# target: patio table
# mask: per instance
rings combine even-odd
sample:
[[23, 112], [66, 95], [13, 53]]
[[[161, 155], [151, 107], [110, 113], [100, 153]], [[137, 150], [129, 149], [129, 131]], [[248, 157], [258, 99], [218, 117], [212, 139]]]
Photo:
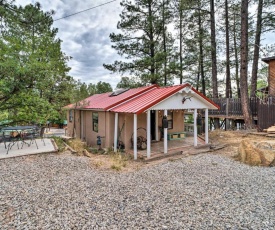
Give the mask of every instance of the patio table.
[[[29, 146], [31, 145], [26, 142], [25, 143], [24, 136], [26, 132], [27, 134], [27, 131], [33, 131], [38, 129], [38, 127], [36, 126], [8, 126], [10, 127], [5, 127], [1, 129], [3, 136], [5, 147], [6, 148], [7, 148], [7, 154], [14, 144], [17, 143], [18, 150], [19, 148], [18, 140], [22, 142], [22, 144], [21, 148], [23, 148], [23, 144], [27, 144]], [[8, 140], [7, 142], [11, 142], [7, 145], [9, 146], [6, 146], [6, 140]]]

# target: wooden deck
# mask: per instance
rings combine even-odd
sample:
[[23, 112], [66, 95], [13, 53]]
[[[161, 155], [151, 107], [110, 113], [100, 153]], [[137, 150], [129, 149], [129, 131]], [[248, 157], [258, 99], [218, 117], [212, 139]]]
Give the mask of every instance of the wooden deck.
[[[210, 123], [213, 124], [211, 120], [215, 119], [219, 119], [221, 124], [226, 129], [230, 129], [235, 127], [237, 123], [244, 124], [244, 119], [242, 111], [242, 104], [240, 98], [212, 98], [211, 100], [215, 102], [221, 108], [218, 110], [209, 110]], [[255, 126], [257, 129], [262, 130], [267, 128], [275, 124], [275, 97], [268, 97], [264, 99], [254, 98], [249, 99], [250, 108]], [[225, 125], [227, 121], [227, 128]]]

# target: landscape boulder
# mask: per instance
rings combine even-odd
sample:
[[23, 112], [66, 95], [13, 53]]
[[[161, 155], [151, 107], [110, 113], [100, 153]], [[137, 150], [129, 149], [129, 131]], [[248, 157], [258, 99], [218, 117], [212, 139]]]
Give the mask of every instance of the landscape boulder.
[[243, 140], [240, 144], [238, 151], [238, 158], [240, 161], [250, 165], [259, 166], [275, 166], [275, 141], [263, 141], [257, 142], [255, 141]]

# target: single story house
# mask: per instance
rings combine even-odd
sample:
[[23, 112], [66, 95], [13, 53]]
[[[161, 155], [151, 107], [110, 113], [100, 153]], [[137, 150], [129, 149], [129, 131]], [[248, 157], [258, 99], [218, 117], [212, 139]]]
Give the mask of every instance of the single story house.
[[[114, 92], [93, 95], [77, 103], [66, 106], [68, 123], [67, 128], [67, 135], [79, 138], [86, 142], [90, 146], [97, 146], [98, 137], [101, 137], [101, 145], [106, 148], [113, 147], [116, 152], [121, 142], [126, 150], [132, 148], [134, 152], [134, 159], [137, 159], [138, 143], [140, 137], [138, 136], [139, 128], [145, 130], [143, 136], [146, 143], [147, 153], [147, 157], [150, 157], [151, 148], [151, 141], [160, 141], [162, 137], [168, 137], [170, 133], [172, 136], [179, 135], [184, 135], [184, 113], [188, 110], [193, 112], [194, 122], [194, 146], [197, 146], [197, 125], [196, 121], [198, 110], [204, 110], [205, 118], [205, 142], [208, 143], [208, 110], [220, 108], [213, 102], [195, 89], [189, 84], [183, 84], [174, 86], [162, 87], [156, 85], [152, 85], [131, 89], [120, 89]], [[169, 138], [163, 138], [164, 148], [164, 153], [167, 153], [167, 142]]]

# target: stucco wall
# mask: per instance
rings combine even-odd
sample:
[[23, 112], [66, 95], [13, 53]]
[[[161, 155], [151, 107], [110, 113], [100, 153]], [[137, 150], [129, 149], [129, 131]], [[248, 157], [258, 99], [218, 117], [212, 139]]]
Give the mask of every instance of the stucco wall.
[[70, 121], [69, 114], [69, 109], [66, 113], [67, 117], [67, 122], [68, 120], [66, 131], [66, 135], [72, 137], [72, 135], [73, 131], [72, 133], [73, 127], [73, 122]]
[[68, 121], [66, 133], [67, 136], [73, 137], [74, 131], [73, 132], [74, 127], [74, 123], [75, 121], [75, 126], [76, 136], [79, 137], [80, 133], [80, 111], [76, 110], [77, 111], [73, 111], [72, 116], [73, 114], [72, 121], [70, 121], [69, 116], [69, 109], [67, 112], [67, 119]]
[[[123, 122], [125, 121], [125, 123], [123, 131], [121, 135], [121, 139], [125, 145], [125, 148], [128, 149], [132, 148], [131, 137], [132, 139], [133, 131], [133, 119], [134, 115], [132, 114], [119, 114], [119, 127], [121, 128]], [[179, 132], [185, 131], [184, 130], [184, 112], [180, 110], [176, 111], [174, 111], [173, 116], [173, 127], [172, 129], [168, 129], [168, 133]], [[137, 136], [141, 135], [145, 137], [146, 137], [147, 121], [147, 113], [143, 113], [137, 116], [137, 126], [138, 130]], [[163, 111], [158, 111], [158, 126], [161, 127], [162, 125]], [[159, 128], [158, 130], [158, 134], [159, 140], [161, 136]]]
[[[122, 115], [124, 116], [120, 115], [125, 122], [124, 130], [122, 136], [122, 140], [125, 145], [125, 149], [129, 149], [132, 148], [131, 137], [132, 139], [133, 134], [133, 130], [134, 114], [124, 114]], [[137, 121], [138, 135], [142, 135], [142, 136], [146, 137], [146, 131], [143, 130], [146, 129], [146, 113], [143, 113], [137, 116]]]
[[[105, 133], [106, 129], [106, 116], [105, 112], [95, 111], [83, 111], [83, 123], [84, 121], [83, 130], [83, 136], [82, 138], [85, 142], [86, 140], [87, 145], [93, 147], [97, 147], [97, 136], [99, 136], [103, 137], [102, 140], [102, 147], [105, 147], [106, 143], [106, 137]], [[93, 128], [93, 123], [92, 114], [94, 113], [98, 113], [98, 132], [94, 131]]]
[[[114, 126], [115, 114], [110, 112], [98, 112], [98, 132], [93, 131], [92, 111], [75, 111], [75, 117], [76, 127], [76, 137], [79, 138], [81, 137], [83, 141], [86, 141], [89, 146], [93, 147], [97, 147], [97, 137], [98, 135], [102, 137], [102, 147], [112, 147], [114, 142]], [[125, 146], [125, 149], [131, 149], [132, 147], [131, 139], [133, 135], [133, 114], [128, 114], [120, 113], [118, 117], [118, 136], [119, 140], [123, 142]], [[178, 132], [182, 132], [184, 129], [184, 112], [180, 110], [174, 110], [173, 113], [173, 129], [168, 129], [168, 133]], [[146, 137], [147, 121], [147, 113], [143, 113], [137, 116], [137, 123], [138, 133], [136, 134]], [[67, 136], [72, 136], [73, 132], [73, 122], [69, 122], [68, 122], [67, 131]], [[163, 111], [158, 111], [158, 127], [162, 126]], [[159, 128], [158, 131], [158, 135], [160, 140], [161, 134]], [[81, 120], [83, 122], [82, 131], [81, 128]], [[68, 121], [69, 121], [69, 110], [67, 116]]]
[[[184, 111], [182, 110], [173, 110], [173, 127], [172, 129], [168, 129], [168, 133], [179, 132], [183, 132], [184, 130]], [[164, 111], [158, 111], [158, 126], [161, 127], [162, 127], [162, 122]]]
[[106, 126], [105, 143], [105, 147], [112, 147], [114, 142], [114, 126], [115, 114], [110, 112], [106, 112]]

